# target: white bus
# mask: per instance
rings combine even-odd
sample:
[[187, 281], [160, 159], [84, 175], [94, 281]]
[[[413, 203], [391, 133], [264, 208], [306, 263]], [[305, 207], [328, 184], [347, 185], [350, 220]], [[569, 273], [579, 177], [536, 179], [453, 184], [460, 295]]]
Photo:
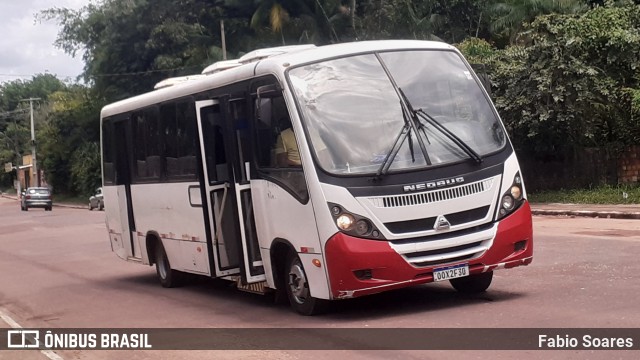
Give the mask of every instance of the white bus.
[[178, 285], [185, 272], [235, 281], [242, 290], [285, 293], [295, 311], [308, 316], [321, 310], [328, 300], [351, 298], [418, 284], [447, 280], [461, 292], [481, 292], [489, 288], [494, 270], [530, 264], [533, 252], [531, 213], [516, 156], [493, 104], [472, 68], [455, 48], [445, 43], [417, 41], [369, 41], [318, 47], [310, 46], [276, 48], [254, 51], [220, 70], [106, 106], [101, 114], [104, 201], [112, 250], [124, 260], [155, 266], [160, 283], [167, 288]]

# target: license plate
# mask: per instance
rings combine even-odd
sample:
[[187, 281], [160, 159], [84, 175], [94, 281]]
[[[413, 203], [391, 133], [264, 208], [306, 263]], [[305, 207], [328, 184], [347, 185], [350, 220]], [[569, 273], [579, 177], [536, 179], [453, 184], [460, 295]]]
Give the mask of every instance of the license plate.
[[469, 272], [468, 264], [460, 264], [454, 266], [434, 269], [433, 273], [433, 277], [434, 281], [442, 281], [468, 276]]

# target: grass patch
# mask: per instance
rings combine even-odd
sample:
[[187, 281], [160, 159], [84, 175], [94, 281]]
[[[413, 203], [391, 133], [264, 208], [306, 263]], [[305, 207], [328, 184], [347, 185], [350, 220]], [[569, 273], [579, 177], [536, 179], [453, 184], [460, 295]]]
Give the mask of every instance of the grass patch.
[[532, 193], [528, 193], [529, 200], [533, 203], [564, 203], [587, 204], [640, 204], [640, 186], [636, 185], [624, 185], [612, 186], [606, 185], [601, 187], [586, 189], [578, 189], [551, 191], [543, 191]]

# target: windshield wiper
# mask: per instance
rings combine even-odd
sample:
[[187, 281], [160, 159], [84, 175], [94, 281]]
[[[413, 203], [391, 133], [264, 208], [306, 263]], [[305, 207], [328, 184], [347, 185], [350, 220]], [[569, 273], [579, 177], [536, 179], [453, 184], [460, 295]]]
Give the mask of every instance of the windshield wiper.
[[447, 137], [462, 150], [472, 159], [481, 164], [483, 160], [482, 157], [465, 142], [422, 109], [417, 109], [416, 114], [421, 118], [422, 118]]
[[401, 130], [398, 134], [396, 138], [392, 147], [386, 155], [381, 165], [376, 173], [376, 178], [378, 178], [382, 175], [387, 173], [389, 168], [403, 144], [406, 138], [409, 137], [409, 144], [412, 157], [412, 161], [415, 161], [413, 150], [413, 141], [410, 135], [412, 128], [407, 117], [403, 109], [404, 124]]
[[[402, 89], [398, 88], [399, 91], [404, 100], [408, 105], [410, 110], [417, 118], [418, 116], [426, 121], [436, 129], [443, 134], [468, 155], [472, 159], [479, 163], [483, 161], [482, 157], [465, 142], [422, 109], [414, 110]], [[416, 121], [421, 129], [424, 131], [424, 125], [421, 121]]]
[[415, 136], [427, 165], [432, 165], [428, 152], [425, 145], [418, 132], [418, 126], [419, 122], [416, 111], [412, 107], [410, 103], [402, 91], [398, 86], [382, 58], [377, 53], [376, 56], [388, 77], [392, 85], [397, 92], [399, 96], [404, 122], [403, 128], [396, 138], [394, 144], [381, 165], [376, 174], [376, 179], [380, 179], [381, 175], [386, 175], [390, 167], [406, 138], [409, 137], [409, 148], [413, 162], [415, 162], [415, 156], [411, 132], [415, 133]]

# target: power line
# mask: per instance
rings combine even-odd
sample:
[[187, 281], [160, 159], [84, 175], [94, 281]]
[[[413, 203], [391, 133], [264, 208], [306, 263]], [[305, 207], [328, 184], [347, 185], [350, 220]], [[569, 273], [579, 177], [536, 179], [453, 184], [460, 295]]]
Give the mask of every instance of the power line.
[[89, 77], [100, 77], [121, 76], [128, 76], [141, 75], [153, 73], [167, 72], [181, 70], [197, 68], [203, 68], [199, 65], [195, 66], [179, 67], [178, 68], [164, 69], [150, 70], [135, 72], [121, 73], [93, 74]]
[[29, 111], [29, 109], [18, 109], [16, 110], [10, 111], [2, 113], [0, 113], [0, 118], [8, 118], [12, 116], [12, 115], [23, 114]]

